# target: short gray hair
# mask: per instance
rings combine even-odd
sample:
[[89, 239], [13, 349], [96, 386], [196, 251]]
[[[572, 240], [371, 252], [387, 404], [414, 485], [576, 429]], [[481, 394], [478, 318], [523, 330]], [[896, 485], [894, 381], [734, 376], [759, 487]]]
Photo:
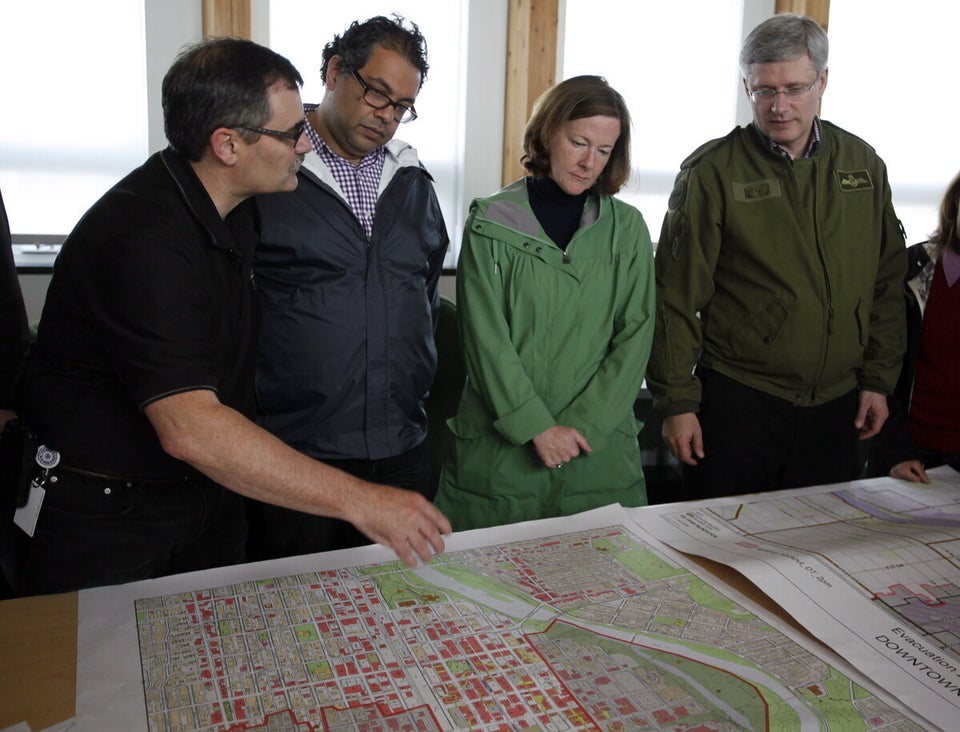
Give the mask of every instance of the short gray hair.
[[740, 71], [745, 77], [752, 65], [791, 60], [805, 54], [808, 55], [818, 75], [826, 69], [828, 61], [829, 45], [827, 34], [819, 24], [810, 17], [789, 13], [781, 13], [768, 18], [753, 29], [744, 42], [740, 56]]

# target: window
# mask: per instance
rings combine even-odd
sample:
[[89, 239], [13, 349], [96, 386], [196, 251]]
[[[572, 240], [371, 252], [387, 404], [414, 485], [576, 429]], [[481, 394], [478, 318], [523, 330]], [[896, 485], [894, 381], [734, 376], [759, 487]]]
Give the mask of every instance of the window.
[[737, 62], [745, 24], [748, 32], [755, 23], [751, 17], [746, 20], [743, 0], [693, 0], [665, 3], [623, 3], [618, 0], [566, 0], [566, 10], [562, 25], [560, 79], [583, 74], [599, 74], [624, 96], [632, 119], [632, 151], [633, 176], [618, 196], [640, 209], [656, 241], [675, 177], [682, 161], [702, 143], [726, 134], [739, 122], [749, 121], [749, 109], [737, 106], [743, 94]]
[[[701, 144], [752, 120], [740, 82], [738, 57], [743, 38], [758, 23], [774, 13], [774, 3], [758, 0], [686, 0], [682, 2], [622, 4], [612, 0], [565, 0], [560, 78], [586, 73], [601, 74], [624, 95], [633, 119], [633, 177], [620, 196], [641, 210], [656, 240], [674, 177], [683, 159]], [[896, 210], [906, 228], [908, 244], [924, 240], [936, 225], [937, 210], [943, 191], [960, 168], [960, 150], [951, 126], [960, 114], [960, 99], [953, 91], [954, 35], [960, 21], [960, 4], [946, 1], [906, 4], [885, 0], [866, 5], [848, 0], [832, 0], [829, 13], [830, 59], [829, 85], [822, 104], [822, 117], [866, 139], [887, 163]], [[870, 15], [869, 32], [864, 32], [864, 11]], [[905, 70], [911, 61], [915, 68], [908, 74]]]
[[[48, 0], [42, 3], [21, 3], [5, 8], [0, 26], [0, 60], [7, 71], [0, 80], [0, 91], [9, 111], [0, 130], [0, 185], [16, 239], [35, 241], [44, 235], [59, 243], [91, 204], [152, 152], [165, 148], [159, 85], [178, 51], [201, 37], [201, 8], [196, 0], [91, 0], [82, 4], [66, 0]], [[422, 161], [434, 177], [451, 238], [448, 266], [454, 265], [466, 208], [473, 197], [490, 194], [499, 187], [503, 124], [503, 97], [506, 50], [507, 0], [405, 0], [385, 9], [381, 3], [364, 0], [344, 7], [312, 0], [251, 0], [253, 39], [289, 57], [305, 77], [304, 100], [321, 101], [319, 70], [322, 47], [353, 20], [396, 11], [418, 23], [427, 39], [430, 71], [417, 105], [421, 118], [401, 128], [398, 136], [416, 146]], [[110, 23], [90, 23], [91, 18], [110, 18]], [[39, 43], [50, 52], [36, 53]], [[24, 67], [23, 75], [8, 71]]]
[[[946, 0], [906, 4], [885, 0], [864, 5], [846, 0], [835, 0], [830, 5], [829, 32], [831, 42], [828, 87], [822, 103], [822, 116], [868, 141], [886, 162], [897, 213], [904, 225], [908, 244], [924, 241], [936, 227], [939, 204], [946, 187], [960, 169], [960, 147], [954, 126], [960, 115], [960, 100], [955, 89], [955, 35], [960, 22], [960, 4]], [[865, 32], [863, 12], [870, 12], [869, 29]]]
[[[0, 128], [0, 186], [14, 233], [55, 236], [58, 241], [71, 230], [83, 213], [116, 181], [144, 160], [147, 150], [147, 102], [143, 3], [120, 0], [86, 0], [82, 2], [23, 2], [6, 4], [0, 24], [0, 98], [4, 99], [5, 118]], [[109, 18], [109, 22], [91, 22], [91, 18]]]

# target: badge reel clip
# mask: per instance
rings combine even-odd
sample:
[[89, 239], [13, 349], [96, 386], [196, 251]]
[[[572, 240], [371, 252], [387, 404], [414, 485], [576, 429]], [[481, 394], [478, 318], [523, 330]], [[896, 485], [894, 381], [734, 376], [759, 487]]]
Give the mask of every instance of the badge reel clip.
[[38, 466], [43, 469], [43, 474], [31, 480], [28, 500], [24, 506], [16, 510], [14, 517], [14, 523], [20, 527], [27, 535], [33, 537], [45, 494], [44, 486], [48, 483], [48, 479], [51, 484], [57, 482], [57, 477], [49, 475], [50, 471], [60, 463], [60, 454], [56, 451], [42, 445], [37, 448], [35, 460]]
[[43, 468], [43, 474], [37, 479], [33, 481], [34, 485], [39, 488], [45, 487], [48, 477], [51, 483], [55, 483], [57, 480], [56, 476], [49, 476], [49, 472], [60, 463], [60, 453], [44, 445], [40, 445], [37, 450], [35, 459], [38, 466]]

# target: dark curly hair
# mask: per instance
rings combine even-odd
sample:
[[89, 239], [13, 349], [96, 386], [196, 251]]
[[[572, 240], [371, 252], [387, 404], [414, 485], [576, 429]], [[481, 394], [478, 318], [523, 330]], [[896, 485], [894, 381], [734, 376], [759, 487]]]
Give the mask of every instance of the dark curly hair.
[[405, 27], [405, 18], [395, 13], [391, 18], [377, 16], [362, 22], [354, 20], [342, 35], [335, 35], [334, 40], [326, 45], [322, 55], [321, 78], [325, 83], [330, 59], [336, 55], [340, 56], [339, 66], [341, 71], [348, 74], [359, 70], [365, 66], [375, 47], [379, 46], [396, 52], [408, 61], [420, 72], [420, 86], [425, 81], [428, 69], [426, 42], [417, 25], [410, 20], [410, 29]]
[[612, 195], [621, 189], [628, 179], [631, 171], [630, 162], [630, 116], [623, 98], [602, 76], [583, 75], [565, 80], [547, 90], [538, 98], [532, 115], [524, 130], [522, 165], [536, 177], [546, 177], [550, 172], [549, 144], [563, 125], [572, 120], [596, 116], [608, 116], [620, 120], [620, 134], [608, 161], [594, 186], [598, 192], [605, 195]]

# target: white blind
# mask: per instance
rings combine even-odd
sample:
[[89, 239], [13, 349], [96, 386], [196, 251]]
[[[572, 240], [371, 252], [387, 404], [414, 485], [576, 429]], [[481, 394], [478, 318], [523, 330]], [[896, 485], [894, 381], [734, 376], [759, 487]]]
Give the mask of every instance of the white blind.
[[[737, 62], [743, 37], [773, 11], [773, 4], [751, 0], [678, 0], [668, 3], [620, 3], [616, 0], [567, 0], [561, 78], [583, 73], [602, 74], [624, 95], [634, 120], [633, 177], [621, 196], [641, 209], [656, 240], [672, 182], [683, 158], [703, 142], [723, 135], [735, 125], [749, 122]], [[960, 4], [952, 0], [927, 0], [906, 4], [899, 0], [832, 0], [829, 9], [830, 58], [828, 87], [822, 102], [822, 116], [868, 141], [887, 163], [895, 207], [906, 229], [908, 244], [925, 239], [936, 225], [936, 212], [944, 189], [960, 168], [960, 143], [953, 129], [960, 114], [960, 95], [955, 94], [956, 30], [960, 25]]]
[[4, 2], [0, 11], [0, 94], [4, 112], [0, 132], [0, 185], [14, 234], [66, 235], [90, 205], [121, 177], [142, 162], [147, 152], [146, 70], [143, 3], [126, 0], [32, 0], [28, 2]]
[[960, 115], [960, 96], [956, 89], [957, 69], [956, 37], [960, 22], [960, 4], [953, 0], [925, 0], [909, 3], [891, 0], [832, 0], [830, 4], [829, 33], [831, 43], [828, 85], [822, 104], [822, 116], [868, 141], [886, 162], [896, 210], [906, 230], [908, 245], [927, 239], [937, 224], [937, 212], [944, 190], [960, 169], [960, 142], [955, 127]]
[[737, 123], [737, 97], [742, 95], [738, 65], [743, 23], [743, 0], [676, 0], [660, 3], [646, 2], [624, 3], [620, 0], [567, 0], [563, 26], [561, 79], [583, 74], [602, 75], [623, 96], [633, 119], [631, 155], [634, 175], [618, 196], [637, 207], [643, 215], [655, 241], [658, 237], [670, 192], [681, 162], [702, 143], [727, 134]]

